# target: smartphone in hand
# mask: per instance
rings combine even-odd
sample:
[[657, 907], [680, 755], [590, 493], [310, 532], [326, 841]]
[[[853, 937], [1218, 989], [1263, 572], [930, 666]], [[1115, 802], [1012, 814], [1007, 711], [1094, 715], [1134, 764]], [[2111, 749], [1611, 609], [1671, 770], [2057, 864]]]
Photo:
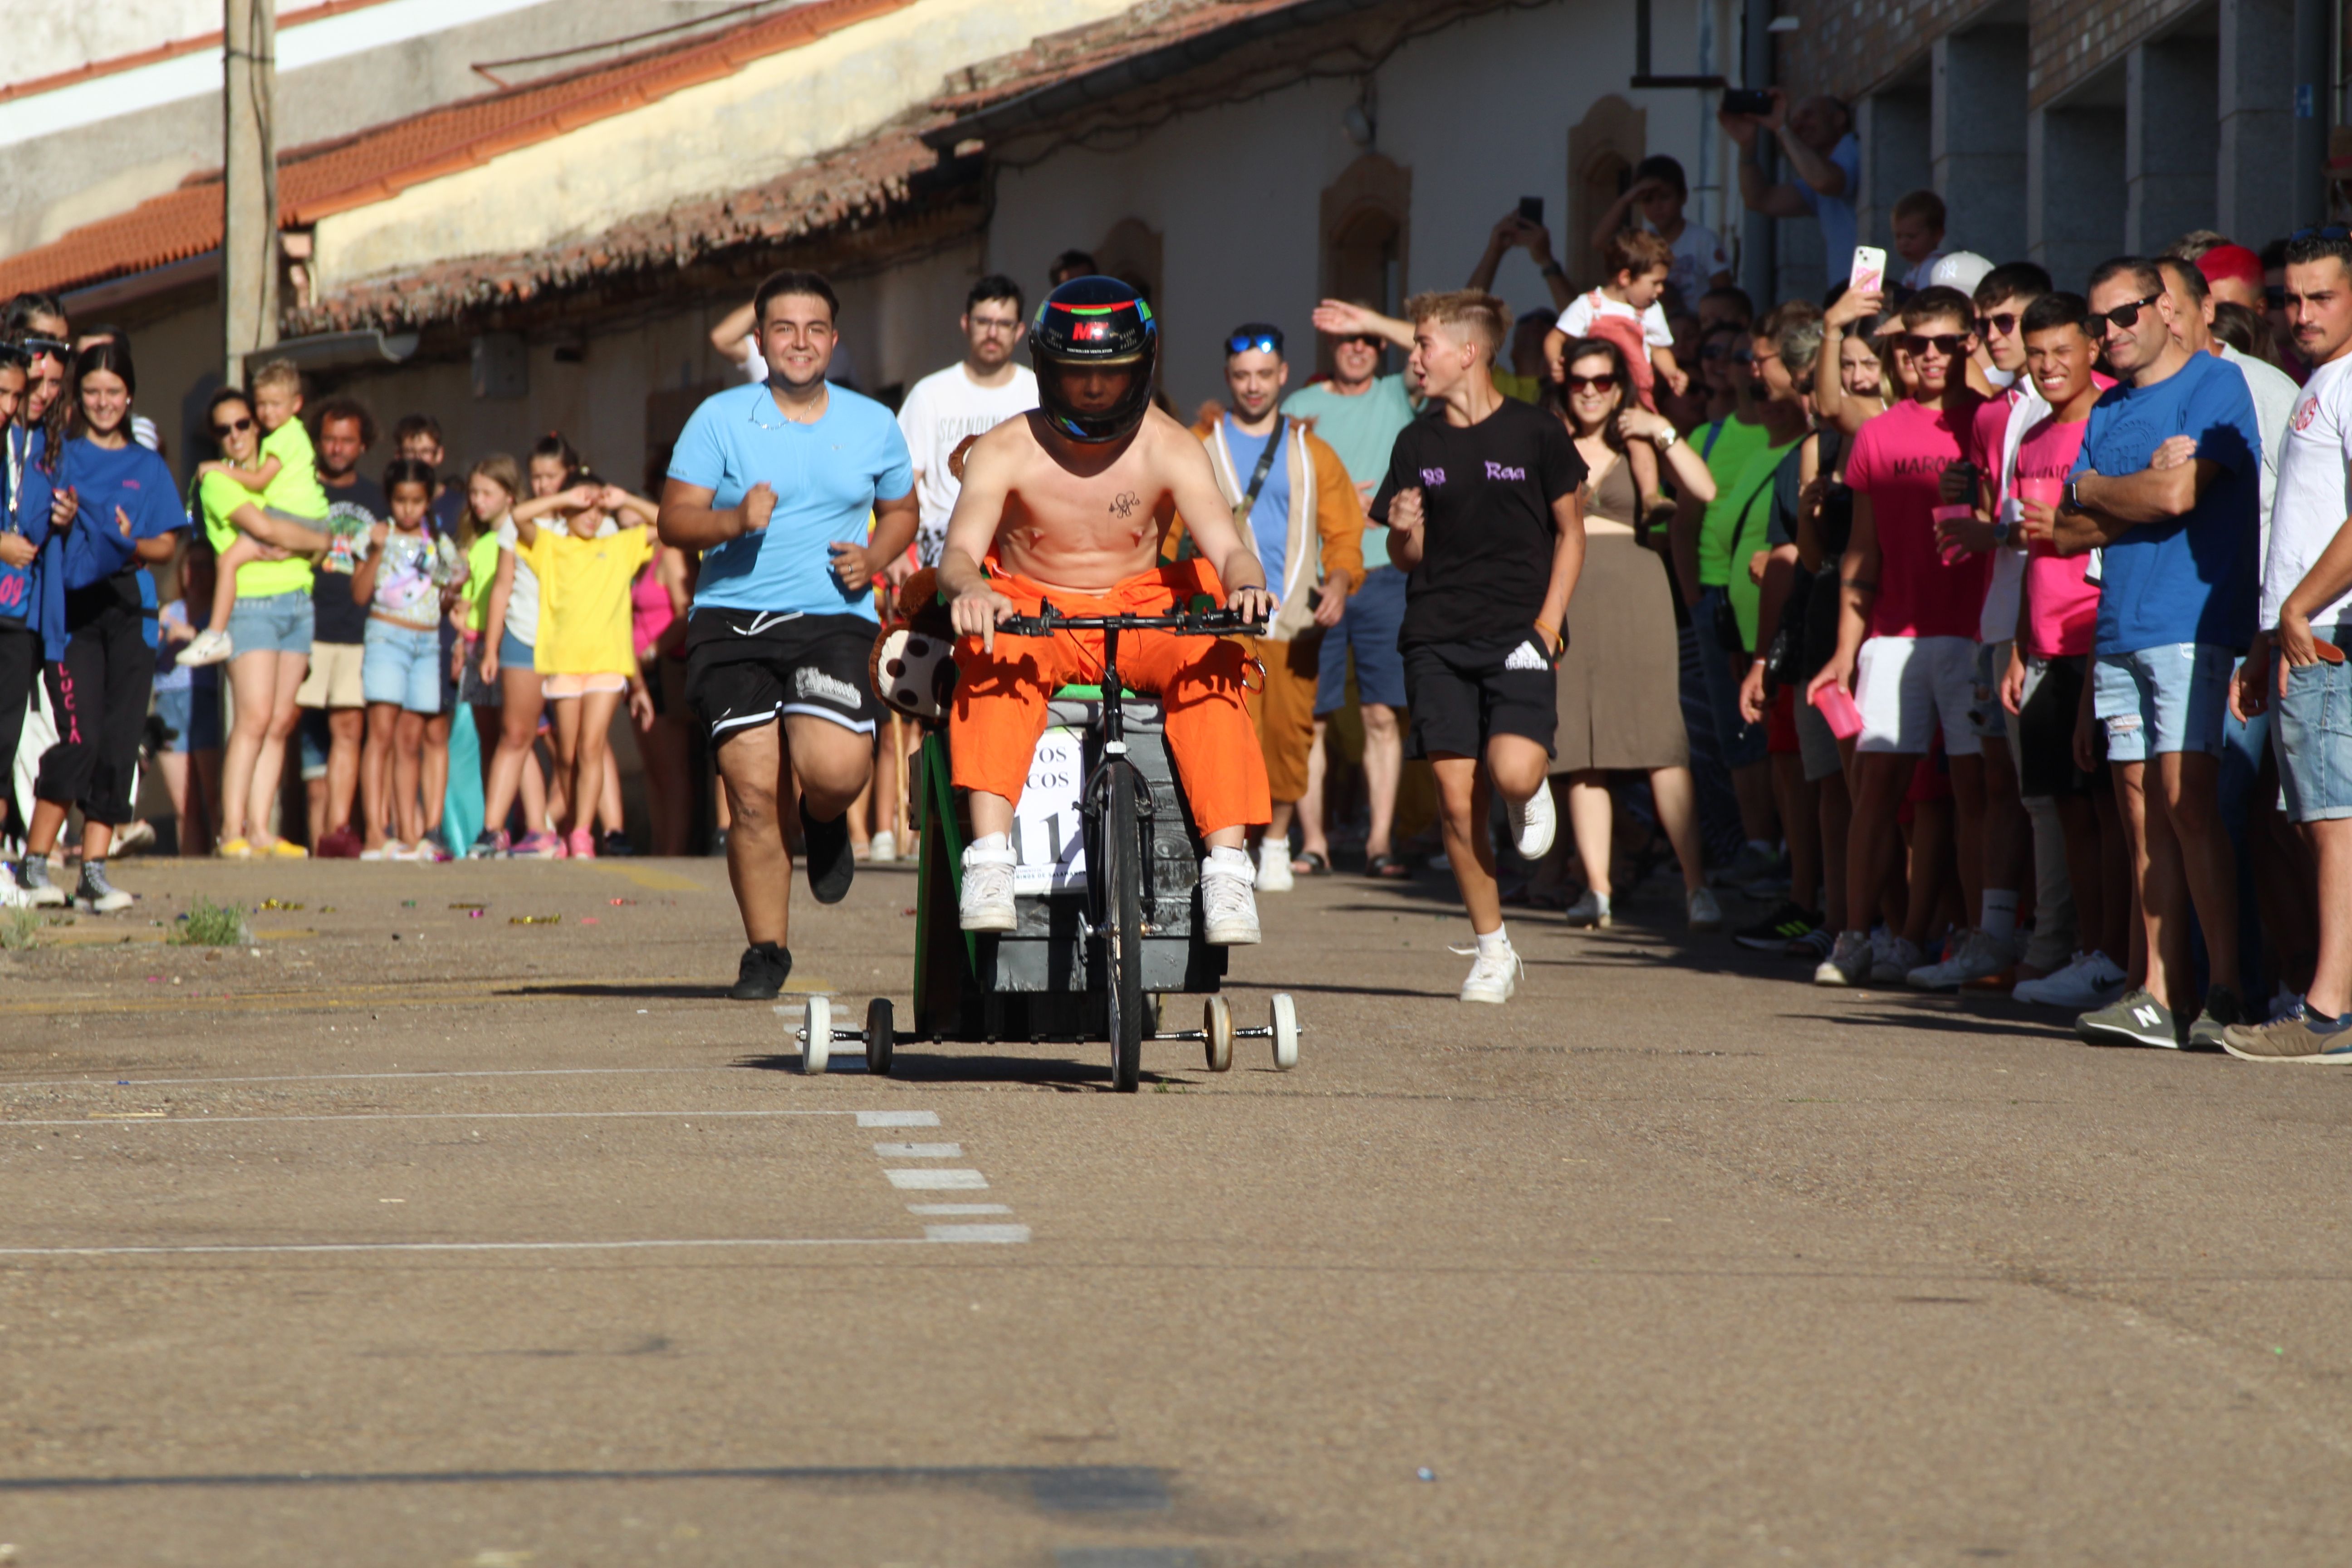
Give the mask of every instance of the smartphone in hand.
[[1857, 292], [1881, 292], [1885, 286], [1886, 261], [1886, 253], [1883, 248], [1866, 246], [1857, 246], [1853, 252], [1848, 284], [1849, 289]]
[[1736, 115], [1760, 117], [1770, 112], [1772, 105], [1769, 90], [1750, 89], [1726, 89], [1723, 95], [1722, 107], [1725, 112]]
[[1518, 216], [1523, 221], [1538, 226], [1542, 226], [1544, 203], [1542, 196], [1523, 196], [1519, 198], [1517, 209]]

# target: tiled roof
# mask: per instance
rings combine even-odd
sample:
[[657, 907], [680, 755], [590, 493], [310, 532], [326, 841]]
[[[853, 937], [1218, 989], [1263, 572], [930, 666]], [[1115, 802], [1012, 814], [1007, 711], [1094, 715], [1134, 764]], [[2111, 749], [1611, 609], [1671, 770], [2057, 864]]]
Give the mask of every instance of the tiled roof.
[[950, 74], [946, 95], [935, 106], [955, 118], [996, 105], [1041, 88], [1056, 85], [1108, 65], [1254, 18], [1297, 7], [1306, 0], [1148, 0], [1110, 18], [1037, 38], [1027, 47]]
[[[814, 0], [719, 33], [446, 105], [347, 137], [281, 153], [278, 174], [281, 223], [302, 227], [331, 214], [387, 198], [401, 190], [737, 71], [754, 59], [808, 44], [845, 26], [901, 8], [914, 0]], [[119, 215], [78, 228], [50, 243], [0, 261], [0, 297], [26, 289], [58, 291], [152, 268], [215, 249], [220, 245], [223, 220], [221, 174], [214, 170]]]

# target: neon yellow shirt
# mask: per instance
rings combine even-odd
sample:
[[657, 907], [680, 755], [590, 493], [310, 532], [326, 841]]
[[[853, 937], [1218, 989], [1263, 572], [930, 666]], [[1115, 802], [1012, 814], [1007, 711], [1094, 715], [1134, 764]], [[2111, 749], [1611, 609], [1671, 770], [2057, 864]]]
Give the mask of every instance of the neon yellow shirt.
[[469, 577], [461, 592], [467, 606], [466, 625], [467, 630], [478, 635], [486, 630], [488, 601], [499, 562], [499, 547], [496, 530], [490, 530], [478, 534], [467, 552]]
[[[205, 474], [198, 488], [198, 501], [206, 535], [217, 555], [224, 553], [238, 540], [245, 537], [229, 519], [238, 508], [257, 502], [254, 493], [220, 472]], [[241, 565], [236, 576], [236, 597], [258, 598], [293, 592], [310, 593], [313, 581], [313, 566], [308, 559], [299, 556], [281, 561], [257, 561]]]
[[261, 458], [277, 458], [280, 469], [260, 494], [261, 505], [297, 518], [322, 521], [328, 516], [329, 503], [316, 472], [316, 452], [306, 428], [299, 418], [291, 418], [264, 437], [260, 444]]
[[533, 666], [540, 674], [635, 674], [637, 668], [633, 644], [630, 589], [634, 577], [654, 552], [650, 531], [641, 525], [593, 539], [579, 540], [565, 531], [541, 525], [531, 542], [517, 552], [539, 577], [541, 600]]

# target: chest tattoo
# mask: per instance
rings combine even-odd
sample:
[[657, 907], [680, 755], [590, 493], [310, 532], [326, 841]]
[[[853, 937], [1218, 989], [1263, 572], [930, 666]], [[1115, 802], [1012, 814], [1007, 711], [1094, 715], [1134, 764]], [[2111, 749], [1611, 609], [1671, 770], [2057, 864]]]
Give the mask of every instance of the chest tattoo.
[[1129, 519], [1142, 504], [1140, 496], [1133, 490], [1122, 490], [1114, 497], [1108, 509], [1110, 514], [1123, 521]]

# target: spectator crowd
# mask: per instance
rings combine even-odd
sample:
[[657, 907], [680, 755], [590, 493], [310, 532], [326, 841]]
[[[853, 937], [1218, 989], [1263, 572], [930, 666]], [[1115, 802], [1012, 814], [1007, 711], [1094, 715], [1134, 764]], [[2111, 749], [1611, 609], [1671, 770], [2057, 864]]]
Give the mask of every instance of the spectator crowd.
[[[1817, 984], [2004, 992], [2071, 1016], [2084, 1039], [2292, 1060], [2352, 1060], [2352, 235], [2323, 227], [2249, 247], [2204, 230], [2072, 278], [1969, 251], [1930, 191], [1894, 205], [1893, 258], [1853, 244], [1853, 137], [1834, 102], [1724, 118], [1743, 150], [1775, 136], [1795, 177], [1780, 186], [1743, 162], [1742, 197], [1757, 211], [1817, 219], [1846, 274], [1821, 297], [1758, 301], [1735, 286], [1724, 241], [1688, 216], [1683, 168], [1653, 156], [1587, 236], [1596, 287], [1575, 289], [1534, 214], [1505, 216], [1465, 287], [1486, 302], [1505, 258], [1524, 250], [1552, 300], [1506, 325], [1492, 386], [1542, 413], [1580, 463], [1584, 552], [1551, 658], [1558, 721], [1542, 797], [1569, 832], [1503, 828], [1501, 900], [1600, 929], [1654, 870], [1677, 876], [1687, 928], [1802, 963]], [[688, 635], [706, 550], [664, 542], [664, 501], [602, 476], [561, 434], [458, 467], [430, 415], [392, 426], [352, 396], [310, 397], [293, 364], [269, 362], [205, 408], [205, 456], [177, 479], [142, 415], [131, 339], [26, 294], [0, 313], [0, 762], [14, 762], [0, 799], [0, 903], [127, 909], [109, 861], [158, 837], [136, 814], [142, 769], [161, 775], [180, 854], [407, 860], [698, 851], [729, 833], [729, 793], [711, 788], [710, 733], [727, 725], [686, 682]], [[1250, 701], [1273, 807], [1247, 865], [1257, 893], [1349, 867], [1385, 880], [1465, 851], [1406, 758], [1419, 749], [1400, 638], [1415, 570], [1391, 563], [1386, 479], [1400, 436], [1432, 417], [1414, 326], [1362, 300], [1324, 300], [1303, 385], [1279, 328], [1244, 321], [1223, 339], [1226, 395], [1189, 419], [1276, 605]], [[913, 385], [876, 439], [875, 472], [912, 475], [912, 543], [874, 575], [882, 620], [910, 572], [938, 564], [970, 441], [1038, 405], [1021, 286], [991, 276], [966, 300], [961, 359]], [[896, 715], [869, 728], [870, 779], [845, 817], [860, 859], [912, 854], [908, 782], [920, 727]], [[761, 384], [774, 328], [746, 307], [719, 322], [712, 342]], [[647, 820], [631, 836], [610, 738], [625, 724], [642, 758]], [[667, 483], [726, 467], [690, 426]], [[900, 538], [896, 501], [875, 500], [873, 535]], [[1056, 260], [1053, 283], [1096, 271], [1075, 251]]]

